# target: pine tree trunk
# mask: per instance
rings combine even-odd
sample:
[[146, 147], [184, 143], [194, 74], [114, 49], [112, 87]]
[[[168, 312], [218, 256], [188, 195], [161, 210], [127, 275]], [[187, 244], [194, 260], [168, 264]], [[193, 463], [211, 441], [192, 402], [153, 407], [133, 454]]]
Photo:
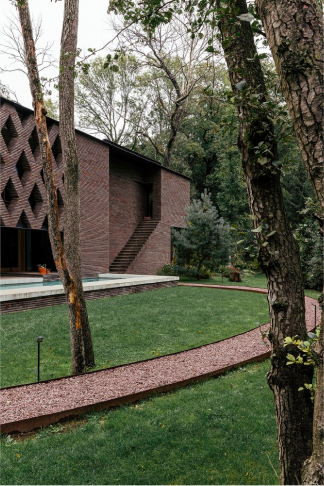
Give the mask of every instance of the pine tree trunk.
[[66, 209], [65, 216], [64, 245], [68, 270], [70, 275], [70, 302], [71, 308], [70, 317], [71, 329], [78, 329], [82, 330], [86, 368], [90, 368], [95, 366], [92, 341], [82, 282], [81, 263], [80, 214], [79, 178], [80, 174], [76, 143], [74, 120], [74, 84], [75, 64], [77, 45], [79, 0], [65, 0], [62, 34], [61, 39], [60, 72], [59, 81], [60, 131], [65, 179], [65, 205]]
[[230, 0], [225, 3], [217, 0], [217, 5], [220, 10], [220, 27], [223, 46], [240, 123], [238, 143], [241, 151], [243, 167], [247, 184], [250, 209], [254, 222], [259, 248], [259, 262], [267, 277], [270, 316], [271, 368], [268, 374], [268, 382], [274, 394], [277, 423], [277, 430], [282, 484], [299, 484], [301, 480], [301, 471], [303, 462], [310, 454], [312, 439], [312, 403], [307, 393], [297, 391], [302, 384], [311, 382], [313, 371], [306, 366], [287, 366], [287, 348], [283, 347], [284, 337], [297, 335], [305, 340], [306, 334], [303, 281], [300, 263], [298, 246], [294, 238], [285, 212], [280, 181], [280, 167], [277, 157], [277, 149], [271, 117], [271, 108], [267, 103], [267, 95], [260, 63], [255, 46], [253, 35], [249, 22], [239, 20], [236, 16], [247, 13], [246, 0]]
[[276, 66], [277, 71], [294, 126], [295, 133], [299, 143], [304, 162], [320, 204], [324, 209], [324, 165], [323, 125], [324, 111], [323, 103], [324, 87], [323, 15], [318, 1], [310, 0], [256, 0], [257, 11], [263, 24]]
[[[53, 256], [55, 263], [65, 290], [68, 306], [70, 325], [72, 368], [73, 373], [84, 373], [86, 370], [82, 329], [74, 324], [80, 319], [76, 314], [77, 309], [74, 303], [74, 297], [75, 293], [73, 285], [73, 280], [70, 275], [67, 265], [62, 241], [60, 228], [57, 195], [54, 177], [53, 166], [53, 157], [49, 140], [46, 122], [46, 111], [36, 58], [28, 0], [18, 0], [17, 5], [22, 31], [28, 75], [33, 102], [36, 127], [41, 151], [47, 202], [49, 234]], [[69, 208], [68, 211], [73, 213], [73, 208]]]
[[[262, 22], [276, 66], [285, 98], [293, 121], [295, 133], [298, 140], [304, 162], [307, 169], [320, 205], [324, 210], [324, 177], [323, 112], [324, 78], [323, 65], [324, 61], [323, 44], [323, 14], [316, 0], [256, 0], [257, 10]], [[313, 449], [312, 456], [307, 459], [303, 471], [303, 484], [324, 484], [324, 422], [323, 335], [324, 317], [322, 312], [321, 333], [320, 340], [314, 350], [318, 363], [317, 368], [316, 389], [314, 409], [313, 434]], [[324, 299], [324, 289], [322, 290], [321, 303]]]

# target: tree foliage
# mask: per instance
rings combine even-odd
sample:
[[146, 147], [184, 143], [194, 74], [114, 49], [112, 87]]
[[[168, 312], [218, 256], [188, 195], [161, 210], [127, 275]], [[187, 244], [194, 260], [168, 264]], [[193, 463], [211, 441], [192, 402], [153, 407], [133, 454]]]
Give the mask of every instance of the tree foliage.
[[205, 190], [200, 199], [194, 199], [191, 204], [187, 209], [187, 214], [185, 218], [186, 227], [181, 230], [174, 230], [173, 235], [174, 244], [177, 251], [177, 262], [181, 265], [186, 265], [191, 267], [195, 267], [198, 279], [200, 277], [202, 268], [213, 270], [220, 265], [226, 263], [228, 259], [230, 243], [229, 228], [222, 218], [220, 218], [217, 209], [212, 203], [211, 196]]

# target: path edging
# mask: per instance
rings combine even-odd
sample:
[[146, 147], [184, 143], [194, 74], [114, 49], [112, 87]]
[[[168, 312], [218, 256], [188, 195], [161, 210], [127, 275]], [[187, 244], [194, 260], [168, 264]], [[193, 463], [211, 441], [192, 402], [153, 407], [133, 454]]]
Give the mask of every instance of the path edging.
[[[0, 425], [0, 432], [3, 434], [24, 433], [38, 428], [43, 427], [76, 417], [88, 412], [106, 409], [137, 401], [159, 393], [167, 392], [177, 388], [183, 387], [209, 378], [218, 376], [225, 373], [230, 370], [255, 362], [259, 362], [269, 358], [271, 354], [271, 350], [233, 364], [201, 374], [175, 382], [144, 390], [134, 393], [115, 398], [61, 411], [20, 420], [4, 423]], [[214, 344], [246, 334], [256, 329], [254, 329], [226, 339], [218, 341]], [[169, 355], [165, 355], [154, 358], [142, 361], [147, 361], [164, 358]], [[227, 287], [226, 290], [243, 290], [237, 287]], [[185, 351], [177, 352], [171, 354], [178, 354], [191, 351], [190, 349]], [[266, 289], [256, 289], [261, 293], [266, 293]], [[192, 286], [204, 286], [201, 284], [186, 284]], [[91, 373], [97, 373], [107, 371], [105, 370], [98, 370]], [[55, 381], [62, 380], [62, 377], [52, 380], [47, 381]], [[211, 345], [211, 343], [197, 347], [199, 348]], [[217, 286], [207, 286], [213, 288], [220, 288]], [[316, 301], [314, 298], [308, 297], [306, 298]], [[267, 326], [268, 322], [259, 327]], [[256, 292], [250, 289], [245, 291]], [[126, 365], [118, 365], [117, 368]], [[6, 387], [9, 388], [19, 388], [17, 387]]]

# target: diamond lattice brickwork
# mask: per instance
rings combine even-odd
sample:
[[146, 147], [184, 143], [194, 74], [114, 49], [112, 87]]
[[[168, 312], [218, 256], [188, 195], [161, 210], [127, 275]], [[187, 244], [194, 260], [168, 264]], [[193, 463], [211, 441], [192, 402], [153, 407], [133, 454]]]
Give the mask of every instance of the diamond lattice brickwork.
[[1, 194], [1, 196], [7, 209], [9, 213], [12, 213], [18, 201], [19, 197], [11, 178], [10, 178], [4, 188]]
[[6, 121], [1, 130], [1, 134], [8, 150], [10, 153], [13, 148], [15, 140], [18, 136], [15, 126], [11, 117], [12, 116], [9, 116]]
[[36, 151], [39, 150], [39, 142], [36, 127], [35, 127], [32, 132], [30, 137], [28, 141], [29, 144], [32, 152], [35, 156], [36, 155]]
[[61, 143], [59, 135], [58, 135], [55, 140], [54, 145], [53, 143], [52, 149], [53, 155], [55, 159], [57, 164], [60, 165], [62, 161], [62, 152]]
[[39, 189], [36, 183], [35, 184], [31, 193], [28, 200], [32, 210], [35, 216], [37, 217], [40, 212], [43, 205], [43, 199]]
[[30, 176], [31, 172], [31, 167], [29, 162], [25, 154], [25, 152], [22, 152], [22, 153], [16, 165], [15, 164], [15, 169], [18, 176], [21, 181], [22, 185], [25, 186]]
[[29, 228], [31, 228], [31, 226], [29, 222], [28, 218], [25, 212], [26, 211], [22, 211], [21, 215], [16, 226], [18, 228], [24, 229]]
[[[20, 106], [1, 99], [0, 122], [0, 154], [1, 158], [0, 175], [0, 188], [1, 226], [37, 229], [44, 229], [47, 222], [46, 197], [39, 142], [33, 114]], [[53, 167], [57, 189], [61, 226], [63, 230], [64, 198], [64, 185], [62, 179], [63, 174], [62, 153], [58, 123], [52, 120], [47, 120], [49, 132], [49, 136], [54, 158], [56, 162]]]

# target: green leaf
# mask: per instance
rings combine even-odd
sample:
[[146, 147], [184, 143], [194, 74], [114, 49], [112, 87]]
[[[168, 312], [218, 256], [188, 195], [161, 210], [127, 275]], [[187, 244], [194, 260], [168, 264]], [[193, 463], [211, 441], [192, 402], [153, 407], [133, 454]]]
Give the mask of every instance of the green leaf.
[[260, 226], [255, 229], [251, 230], [252, 232], [257, 233], [261, 233], [263, 229], [263, 228], [264, 227]]
[[266, 238], [268, 238], [272, 236], [276, 233], [277, 233], [275, 229], [274, 231], [271, 232], [266, 235]]
[[298, 387], [298, 391], [303, 391], [304, 389], [304, 387], [300, 387], [299, 389]]
[[260, 165], [265, 165], [268, 161], [269, 160], [265, 157], [260, 157], [262, 158], [258, 158], [258, 163], [262, 164]]
[[284, 340], [284, 344], [287, 345], [291, 344], [293, 341], [291, 337], [286, 337]]
[[312, 332], [308, 332], [307, 334], [309, 338], [310, 337], [311, 339], [315, 339], [317, 337], [316, 334]]
[[238, 18], [242, 21], [245, 21], [250, 22], [254, 21], [255, 17], [250, 13], [247, 13], [239, 15], [236, 17]]

